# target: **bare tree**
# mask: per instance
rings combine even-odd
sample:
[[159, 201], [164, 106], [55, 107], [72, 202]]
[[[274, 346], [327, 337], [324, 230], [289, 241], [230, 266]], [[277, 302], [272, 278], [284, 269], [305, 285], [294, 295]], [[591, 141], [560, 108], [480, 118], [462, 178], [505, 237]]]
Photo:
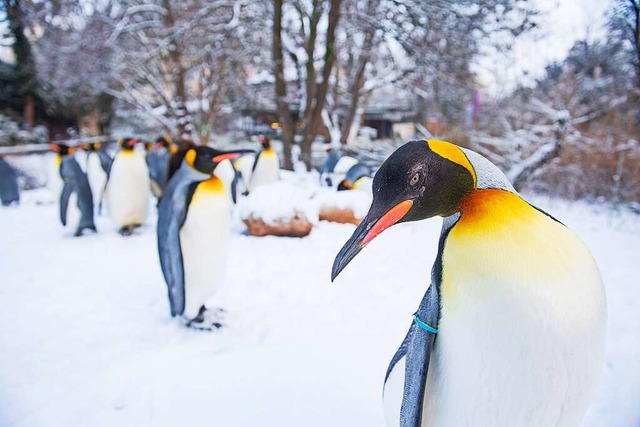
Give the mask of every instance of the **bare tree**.
[[252, 2], [220, 0], [213, 1], [191, 0], [182, 2], [135, 0], [128, 0], [114, 22], [110, 42], [119, 49], [120, 85], [111, 88], [110, 93], [134, 106], [154, 119], [168, 131], [206, 143], [210, 138], [216, 114], [226, 95], [243, 83], [247, 63], [243, 56], [250, 56], [252, 44], [245, 42], [251, 34], [242, 27], [251, 17]]
[[[282, 126], [285, 155], [285, 167], [291, 166], [287, 161], [295, 132], [293, 120], [289, 121], [285, 116], [290, 115], [290, 105], [284, 106], [286, 102], [286, 84], [284, 72], [286, 67], [284, 51], [286, 52], [298, 72], [298, 85], [301, 89], [298, 97], [300, 108], [298, 114], [301, 139], [301, 156], [307, 168], [311, 170], [311, 145], [322, 124], [322, 114], [329, 89], [331, 75], [336, 55], [335, 37], [341, 14], [342, 0], [314, 0], [309, 4], [302, 1], [293, 1], [287, 6], [282, 0], [274, 0], [274, 27], [273, 50], [278, 108]], [[321, 25], [326, 21], [326, 31], [321, 32]], [[288, 25], [283, 25], [284, 19], [288, 20]], [[283, 31], [285, 27], [290, 31]]]

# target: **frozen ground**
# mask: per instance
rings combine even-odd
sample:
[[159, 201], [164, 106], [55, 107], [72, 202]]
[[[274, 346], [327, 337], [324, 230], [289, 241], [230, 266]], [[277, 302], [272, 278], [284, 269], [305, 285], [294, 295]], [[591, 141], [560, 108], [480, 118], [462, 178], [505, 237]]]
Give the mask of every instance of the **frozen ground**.
[[[76, 239], [64, 236], [57, 221], [55, 205], [36, 205], [37, 192], [26, 192], [21, 207], [0, 209], [0, 426], [50, 426], [320, 426], [383, 427], [381, 387], [387, 364], [405, 333], [418, 302], [425, 291], [439, 233], [440, 220], [396, 226], [382, 234], [346, 270], [333, 285], [329, 280], [332, 259], [355, 227], [321, 222], [306, 239], [256, 238], [234, 233], [230, 245], [228, 285], [218, 304], [228, 309], [228, 327], [213, 334], [185, 329], [169, 318], [165, 287], [157, 261], [154, 218], [132, 238], [120, 238], [107, 218], [98, 217], [99, 234]], [[610, 313], [607, 362], [598, 395], [583, 425], [590, 427], [640, 427], [640, 218], [578, 204], [541, 200], [539, 204], [577, 231], [591, 247], [601, 267], [607, 287]]]

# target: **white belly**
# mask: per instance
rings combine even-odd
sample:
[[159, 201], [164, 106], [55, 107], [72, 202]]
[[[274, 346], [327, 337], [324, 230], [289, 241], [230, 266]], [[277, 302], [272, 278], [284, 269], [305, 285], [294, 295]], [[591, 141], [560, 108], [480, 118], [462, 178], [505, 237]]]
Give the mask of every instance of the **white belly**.
[[92, 193], [94, 205], [99, 204], [103, 193], [105, 184], [107, 180], [107, 176], [103, 169], [97, 154], [93, 153], [88, 155], [87, 172], [88, 179]]
[[231, 201], [233, 200], [232, 189], [232, 183], [235, 177], [235, 171], [231, 161], [225, 160], [219, 164], [214, 171], [214, 175], [221, 179], [223, 183], [228, 196]]
[[66, 217], [67, 224], [65, 228], [66, 229], [73, 233], [76, 231], [81, 219], [81, 212], [77, 205], [77, 195], [74, 191], [69, 197], [67, 208]]
[[237, 160], [235, 164], [236, 169], [241, 173], [242, 179], [238, 191], [240, 194], [243, 193], [249, 189], [248, 187], [251, 179], [252, 169], [255, 157], [254, 155], [244, 155]]
[[144, 223], [148, 214], [149, 206], [149, 192], [150, 185], [147, 166], [143, 154], [135, 152], [131, 153], [120, 151], [115, 157], [112, 165], [107, 192], [108, 207], [111, 218], [120, 227]]
[[88, 165], [87, 160], [89, 156], [87, 152], [85, 151], [78, 150], [72, 155], [74, 156], [82, 171], [86, 173]]
[[55, 201], [59, 199], [62, 189], [63, 185], [63, 181], [60, 175], [61, 158], [57, 155], [54, 155], [49, 162], [47, 185], [51, 195]]
[[[507, 245], [511, 253], [500, 253], [505, 240], [483, 251], [473, 247], [471, 239], [467, 237], [467, 245], [452, 254], [445, 249], [443, 278], [441, 318], [435, 348], [430, 363], [423, 409], [423, 427], [475, 426], [510, 427], [575, 427], [579, 425], [590, 402], [602, 368], [606, 325], [606, 302], [598, 269], [588, 250], [565, 230], [558, 230], [552, 247], [535, 261], [525, 245], [518, 248]], [[385, 393], [385, 404], [390, 425], [398, 425], [404, 370], [404, 363], [400, 363], [390, 378]], [[494, 259], [503, 259], [504, 265], [493, 264]], [[550, 258], [546, 264], [540, 260], [546, 255]], [[493, 274], [501, 268], [500, 274]]]
[[279, 167], [278, 158], [275, 152], [265, 153], [263, 152], [260, 156], [257, 164], [251, 176], [250, 185], [250, 191], [252, 191], [259, 186], [274, 183], [279, 180]]
[[185, 287], [185, 308], [184, 315], [190, 319], [196, 317], [200, 307], [216, 294], [224, 282], [226, 273], [228, 240], [231, 203], [225, 192], [216, 193], [200, 191], [197, 189], [189, 208], [185, 222], [180, 232], [181, 245], [183, 260]]

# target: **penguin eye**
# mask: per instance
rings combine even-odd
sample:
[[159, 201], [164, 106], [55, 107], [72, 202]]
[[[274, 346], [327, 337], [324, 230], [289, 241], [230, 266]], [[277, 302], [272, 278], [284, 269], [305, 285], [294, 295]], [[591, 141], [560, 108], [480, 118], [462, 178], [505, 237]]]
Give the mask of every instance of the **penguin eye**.
[[418, 183], [420, 176], [420, 175], [417, 171], [412, 177], [410, 181], [410, 185], [414, 186], [415, 185]]

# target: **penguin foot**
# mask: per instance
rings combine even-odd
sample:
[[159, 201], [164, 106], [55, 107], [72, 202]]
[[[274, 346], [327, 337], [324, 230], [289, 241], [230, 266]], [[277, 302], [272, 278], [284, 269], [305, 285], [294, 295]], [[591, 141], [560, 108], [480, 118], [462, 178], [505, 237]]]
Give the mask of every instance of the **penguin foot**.
[[128, 236], [132, 235], [133, 233], [134, 228], [131, 226], [122, 226], [118, 231], [119, 234], [125, 237]]
[[194, 329], [211, 331], [219, 329], [225, 325], [222, 322], [223, 313], [226, 313], [226, 311], [222, 309], [218, 308], [212, 309], [207, 309], [206, 307], [202, 306], [199, 311], [198, 315], [194, 318], [187, 321], [186, 326]]
[[91, 225], [89, 226], [85, 226], [77, 229], [75, 233], [72, 235], [75, 237], [79, 237], [83, 235], [85, 230], [94, 231], [92, 232], [97, 233], [97, 229], [95, 225]]

